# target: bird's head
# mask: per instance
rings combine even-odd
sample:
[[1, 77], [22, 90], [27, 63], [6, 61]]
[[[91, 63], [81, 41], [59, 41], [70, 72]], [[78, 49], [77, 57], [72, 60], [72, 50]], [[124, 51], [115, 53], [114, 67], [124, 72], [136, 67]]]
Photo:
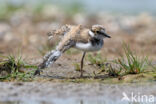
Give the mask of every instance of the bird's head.
[[101, 25], [94, 25], [91, 27], [91, 31], [94, 33], [95, 37], [100, 38], [106, 38], [104, 37], [108, 38], [111, 38], [111, 36], [109, 36], [109, 35], [105, 33], [105, 28]]

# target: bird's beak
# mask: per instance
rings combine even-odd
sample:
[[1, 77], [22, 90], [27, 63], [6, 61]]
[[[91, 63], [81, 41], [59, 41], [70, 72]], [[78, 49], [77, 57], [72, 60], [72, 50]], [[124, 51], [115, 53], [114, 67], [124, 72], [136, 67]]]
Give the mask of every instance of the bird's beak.
[[101, 31], [101, 34], [108, 38], [111, 38], [111, 36], [109, 36], [109, 35], [104, 32], [106, 31]]
[[108, 38], [111, 38], [111, 36], [107, 35], [109, 34], [103, 33], [104, 36]]

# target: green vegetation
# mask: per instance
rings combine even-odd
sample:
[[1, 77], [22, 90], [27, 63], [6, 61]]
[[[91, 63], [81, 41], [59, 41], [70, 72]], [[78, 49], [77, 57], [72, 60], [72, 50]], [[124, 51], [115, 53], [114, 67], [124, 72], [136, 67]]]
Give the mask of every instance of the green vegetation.
[[0, 20], [8, 20], [12, 14], [16, 12], [18, 10], [23, 8], [23, 5], [14, 5], [10, 3], [5, 3], [7, 4], [0, 4]]
[[129, 47], [128, 45], [124, 44], [123, 47], [125, 55], [125, 56], [126, 57], [122, 56], [119, 58], [115, 60], [109, 62], [107, 59], [103, 59], [101, 56], [101, 54], [97, 54], [94, 56], [90, 54], [88, 55], [88, 59], [91, 64], [92, 65], [97, 66], [100, 70], [101, 71], [97, 74], [101, 74], [103, 72], [104, 72], [103, 74], [106, 74], [113, 77], [124, 76], [130, 74], [138, 74], [147, 72], [151, 72], [153, 71], [155, 72], [156, 67], [152, 65], [152, 62], [146, 57], [148, 56], [144, 57], [139, 57], [135, 55]]
[[144, 57], [142, 58], [135, 55], [133, 53], [129, 47], [128, 45], [124, 44], [123, 49], [124, 47], [124, 52], [126, 56], [126, 59], [123, 58], [125, 57], [122, 57], [118, 59], [115, 61], [120, 67], [120, 69], [121, 67], [123, 71], [124, 70], [126, 74], [138, 74], [144, 72], [147, 67], [149, 67], [150, 63], [150, 62], [147, 57]]
[[[93, 65], [99, 68], [100, 70], [101, 71], [97, 73], [100, 74], [104, 72], [104, 74], [106, 74], [110, 76], [115, 77], [120, 76], [121, 70], [121, 68], [119, 71], [117, 67], [113, 67], [113, 63], [112, 62], [108, 62], [108, 61], [105, 57], [105, 59], [102, 58], [100, 53], [99, 53], [94, 56], [90, 54], [88, 55], [88, 59], [91, 64], [92, 65]], [[92, 73], [95, 74], [95, 73], [96, 72]]]
[[[122, 56], [121, 57], [117, 59], [112, 61], [109, 61], [105, 58], [104, 60], [101, 56], [101, 53], [98, 53], [93, 55], [89, 54], [88, 57], [88, 61], [91, 63], [89, 64], [99, 68], [97, 69], [101, 71], [99, 73], [95, 73], [95, 71], [92, 73], [96, 76], [94, 77], [89, 77], [88, 76], [89, 80], [93, 80], [93, 78], [97, 79], [99, 81], [103, 80], [103, 79], [119, 81], [116, 80], [125, 78], [124, 80], [129, 82], [130, 81], [134, 82], [130, 79], [132, 79], [138, 78], [138, 79], [148, 77], [148, 80], [152, 80], [151, 81], [155, 80], [156, 76], [155, 74], [154, 74], [156, 70], [155, 66], [152, 65], [151, 61], [149, 61], [147, 57], [142, 57], [142, 58], [135, 55], [134, 54], [131, 50], [128, 45], [124, 44], [124, 48], [123, 46], [124, 52], [126, 57]], [[33, 74], [35, 70], [37, 67], [33, 65], [26, 64], [22, 59], [22, 57], [16, 57], [12, 55], [8, 56], [1, 56], [0, 59], [0, 80], [3, 81], [12, 81], [17, 80], [28, 81], [33, 80]], [[74, 64], [76, 72], [77, 71], [80, 71], [80, 65], [77, 63]], [[78, 80], [74, 79], [73, 81], [79, 82], [81, 80]], [[129, 76], [133, 78], [131, 78], [129, 79]], [[114, 79], [114, 78], [118, 78], [119, 79]]]
[[[32, 80], [32, 76], [34, 72], [33, 68], [34, 69], [38, 68], [37, 67], [33, 65], [29, 65], [24, 62], [21, 57], [15, 58], [15, 56], [11, 55], [9, 56], [1, 56], [0, 59], [1, 57], [0, 64], [0, 80], [2, 81], [6, 80], [7, 81], [14, 80], [18, 80], [27, 81]], [[27, 69], [25, 72], [24, 69]], [[27, 70], [30, 69], [32, 70]]]
[[[85, 10], [84, 9], [83, 6], [84, 8], [83, 4], [77, 1], [76, 1], [71, 4], [69, 5], [71, 6], [61, 6], [62, 9], [64, 9], [67, 15], [68, 14], [70, 16], [72, 16], [76, 14], [76, 13], [80, 13]], [[62, 8], [62, 7], [63, 7], [64, 8]]]
[[88, 59], [92, 66], [93, 65], [97, 66], [102, 70], [106, 69], [105, 68], [105, 64], [107, 61], [107, 59], [104, 59], [102, 58], [100, 53], [97, 53], [97, 54], [93, 56], [94, 55], [89, 54], [88, 57]]
[[[40, 1], [38, 2], [34, 5], [35, 4], [14, 4], [10, 2], [7, 2], [0, 4], [0, 20], [6, 20], [6, 21], [14, 14], [19, 11], [28, 11], [28, 12], [33, 14], [34, 18], [33, 20], [34, 22], [39, 21], [42, 19], [46, 19], [49, 20], [49, 18], [43, 16], [42, 13], [45, 7], [49, 5], [52, 7], [55, 5], [49, 4], [43, 1]], [[83, 9], [84, 6], [79, 2], [76, 1], [74, 2], [73, 3], [68, 5], [64, 5], [63, 3], [58, 5], [59, 4], [54, 4], [59, 8], [61, 8], [59, 9], [64, 11], [62, 12], [66, 12], [64, 13], [68, 15], [65, 15], [69, 18], [73, 16], [77, 13], [80, 13], [84, 11], [84, 7]], [[56, 20], [52, 17], [51, 19], [52, 19]], [[31, 6], [31, 10], [30, 8]]]
[[113, 64], [109, 64], [108, 66], [108, 70], [107, 71], [109, 76], [117, 77], [122, 75], [121, 74], [122, 68], [117, 69], [117, 67], [115, 68], [111, 65]]
[[74, 66], [76, 71], [80, 71], [80, 65], [78, 63], [74, 63]]
[[68, 50], [65, 52], [65, 53], [69, 55], [73, 54], [77, 54], [81, 52], [80, 51], [76, 49], [72, 48]]

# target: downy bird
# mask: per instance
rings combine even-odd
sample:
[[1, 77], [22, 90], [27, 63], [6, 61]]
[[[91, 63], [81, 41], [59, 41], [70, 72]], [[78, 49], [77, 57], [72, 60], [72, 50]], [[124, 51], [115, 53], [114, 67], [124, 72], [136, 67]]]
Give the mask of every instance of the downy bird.
[[64, 26], [51, 32], [50, 33], [50, 37], [48, 38], [53, 38], [55, 36], [62, 36], [62, 38], [58, 45], [57, 45], [56, 49], [49, 52], [44, 56], [43, 61], [41, 64], [39, 64], [38, 68], [34, 74], [36, 75], [39, 74], [42, 69], [46, 68], [52, 64], [67, 50], [71, 48], [75, 48], [83, 51], [83, 55], [81, 60], [81, 64], [80, 73], [81, 71], [80, 77], [84, 76], [83, 75], [83, 61], [86, 54], [86, 52], [91, 52], [100, 50], [103, 47], [104, 43], [104, 38], [111, 38], [107, 33], [106, 35], [105, 28], [101, 25], [94, 25], [89, 29], [90, 28], [86, 28], [81, 25], [74, 26], [72, 25], [64, 25]]

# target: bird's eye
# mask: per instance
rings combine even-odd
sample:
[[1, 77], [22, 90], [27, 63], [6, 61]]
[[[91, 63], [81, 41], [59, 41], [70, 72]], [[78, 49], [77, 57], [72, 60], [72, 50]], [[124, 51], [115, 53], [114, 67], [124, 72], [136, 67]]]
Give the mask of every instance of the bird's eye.
[[101, 34], [101, 32], [99, 31], [96, 32], [99, 34]]

